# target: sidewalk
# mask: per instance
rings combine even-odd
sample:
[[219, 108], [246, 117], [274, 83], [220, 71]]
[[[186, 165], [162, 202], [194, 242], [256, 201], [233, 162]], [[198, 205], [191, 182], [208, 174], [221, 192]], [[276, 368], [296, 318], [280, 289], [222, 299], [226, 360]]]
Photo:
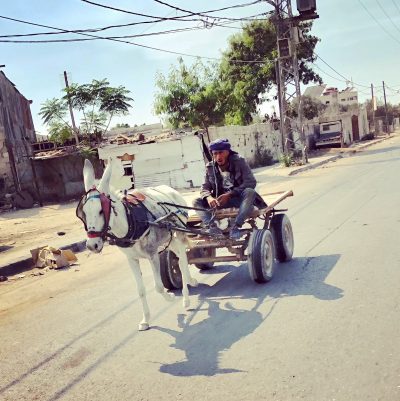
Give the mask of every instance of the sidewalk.
[[[86, 236], [81, 223], [75, 216], [75, 209], [77, 202], [71, 202], [61, 205], [54, 205], [0, 214], [0, 221], [1, 225], [0, 236], [0, 276], [8, 276], [18, 274], [32, 268], [32, 262], [30, 250], [38, 247], [47, 245], [63, 249], [71, 249], [75, 252], [82, 252], [85, 248]], [[308, 165], [303, 166], [283, 167], [277, 164], [271, 166], [258, 168], [253, 170], [258, 182], [262, 186], [267, 183], [270, 185], [281, 181], [288, 177], [293, 176], [302, 172], [315, 168], [344, 157], [350, 156], [371, 146], [391, 138], [400, 132], [387, 136], [381, 137], [368, 141], [359, 142], [348, 148], [327, 149], [310, 156]], [[188, 204], [198, 193], [198, 189], [186, 190], [181, 192]], [[66, 233], [60, 236], [56, 234], [61, 232]]]

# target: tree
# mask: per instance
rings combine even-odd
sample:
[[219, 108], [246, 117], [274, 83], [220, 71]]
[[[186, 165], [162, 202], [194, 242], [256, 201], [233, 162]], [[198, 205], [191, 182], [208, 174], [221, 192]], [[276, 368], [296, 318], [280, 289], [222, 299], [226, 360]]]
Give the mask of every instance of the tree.
[[79, 132], [90, 137], [91, 134], [106, 131], [109, 126], [113, 116], [127, 114], [133, 100], [132, 98], [128, 97], [129, 91], [122, 86], [116, 87], [111, 87], [107, 79], [101, 80], [94, 80], [90, 83], [81, 85], [74, 83], [64, 89], [65, 95], [60, 99], [53, 98], [45, 101], [42, 105], [40, 112], [43, 122], [49, 126], [50, 133], [52, 137], [57, 138], [58, 142], [67, 137], [66, 133], [67, 127], [72, 131], [71, 125], [66, 119], [68, 104], [69, 101], [73, 109], [81, 113], [83, 117], [79, 128]]
[[[253, 21], [243, 26], [243, 30], [230, 38], [228, 49], [224, 53], [220, 68], [220, 80], [227, 98], [227, 122], [239, 124], [247, 124], [251, 122], [251, 115], [256, 112], [258, 105], [268, 99], [267, 95], [276, 83], [275, 60], [277, 56], [276, 39], [276, 32], [273, 23], [269, 20], [263, 21]], [[309, 64], [317, 59], [313, 51], [319, 39], [310, 34], [311, 23], [302, 23], [302, 29], [304, 40], [298, 47], [299, 71], [300, 80], [305, 84], [312, 82], [322, 83], [321, 77], [313, 71]]]
[[178, 67], [172, 66], [168, 76], [159, 73], [157, 77], [156, 84], [158, 91], [155, 96], [154, 108], [156, 114], [165, 116], [170, 124], [175, 128], [188, 124], [194, 127], [200, 127], [208, 131], [208, 126], [223, 123], [225, 112], [223, 90], [218, 81], [218, 67], [214, 64], [205, 64], [198, 60], [192, 65], [188, 67], [184, 64], [183, 60], [179, 59]]
[[[328, 105], [326, 105], [317, 100], [316, 100], [309, 96], [301, 96], [303, 116], [308, 120], [312, 120], [313, 118], [317, 117], [324, 112]], [[291, 114], [292, 118], [298, 118], [298, 107], [299, 99], [296, 99], [290, 106]]]
[[[394, 105], [390, 103], [387, 103], [388, 124], [392, 124], [393, 122], [393, 118], [400, 117], [400, 105]], [[385, 107], [383, 103], [377, 105], [377, 110], [375, 110], [375, 118], [383, 119], [384, 122], [386, 117], [386, 112]], [[372, 106], [372, 102], [373, 101], [369, 100], [365, 102], [365, 104], [367, 111], [368, 120], [372, 123], [373, 115]]]

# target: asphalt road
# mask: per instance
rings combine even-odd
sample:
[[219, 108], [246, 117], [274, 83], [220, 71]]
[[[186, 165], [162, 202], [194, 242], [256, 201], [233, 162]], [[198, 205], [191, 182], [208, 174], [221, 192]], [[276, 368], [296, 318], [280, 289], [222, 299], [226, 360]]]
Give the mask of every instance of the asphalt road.
[[280, 266], [272, 282], [265, 285], [255, 284], [250, 280], [246, 264], [221, 266], [209, 273], [193, 272], [201, 285], [191, 291], [193, 311], [183, 311], [180, 296], [172, 303], [167, 303], [153, 289], [151, 271], [147, 263], [142, 264], [152, 316], [152, 329], [146, 332], [137, 332], [141, 311], [132, 274], [118, 250], [108, 247], [101, 256], [81, 254], [79, 269], [51, 272], [39, 277], [30, 277], [0, 287], [0, 400], [60, 400], [119, 400], [280, 400], [335, 401], [400, 400], [400, 312], [399, 303], [400, 261], [400, 140], [397, 136], [360, 154], [292, 178], [278, 178], [271, 184], [261, 184], [263, 190], [294, 189], [295, 197], [286, 201], [294, 228], [296, 245], [295, 260]]

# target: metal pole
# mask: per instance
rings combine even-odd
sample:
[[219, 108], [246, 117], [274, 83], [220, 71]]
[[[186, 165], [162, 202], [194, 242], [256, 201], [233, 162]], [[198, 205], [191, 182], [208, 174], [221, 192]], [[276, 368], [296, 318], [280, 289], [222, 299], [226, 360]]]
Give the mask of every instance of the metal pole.
[[376, 133], [375, 116], [375, 107], [376, 101], [374, 95], [374, 87], [372, 83], [371, 82], [371, 87], [372, 105], [372, 121], [374, 132], [375, 135]]
[[[74, 117], [73, 110], [69, 94], [68, 95], [68, 91], [67, 94], [69, 108], [71, 119], [73, 129], [74, 133], [75, 140], [77, 145], [79, 145], [78, 130], [75, 123], [75, 119]], [[64, 71], [64, 77], [66, 88], [67, 89], [69, 89], [69, 85], [68, 80], [67, 73], [68, 72]]]
[[386, 128], [386, 132], [388, 135], [390, 134], [388, 120], [387, 104], [385, 88], [385, 83], [386, 82], [382, 81], [383, 85], [383, 90], [385, 106], [385, 112]]

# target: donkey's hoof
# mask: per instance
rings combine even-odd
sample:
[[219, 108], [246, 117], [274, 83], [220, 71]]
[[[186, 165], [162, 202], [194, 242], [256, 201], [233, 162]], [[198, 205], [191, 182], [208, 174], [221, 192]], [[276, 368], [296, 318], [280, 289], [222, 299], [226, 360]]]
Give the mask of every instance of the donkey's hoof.
[[192, 278], [190, 282], [190, 285], [193, 287], [197, 287], [198, 285], [198, 281], [196, 279]]
[[149, 329], [149, 324], [147, 323], [143, 323], [143, 322], [139, 324], [139, 331], [145, 331]]
[[164, 292], [163, 295], [166, 300], [170, 302], [173, 302], [175, 298], [175, 295], [172, 293]]

